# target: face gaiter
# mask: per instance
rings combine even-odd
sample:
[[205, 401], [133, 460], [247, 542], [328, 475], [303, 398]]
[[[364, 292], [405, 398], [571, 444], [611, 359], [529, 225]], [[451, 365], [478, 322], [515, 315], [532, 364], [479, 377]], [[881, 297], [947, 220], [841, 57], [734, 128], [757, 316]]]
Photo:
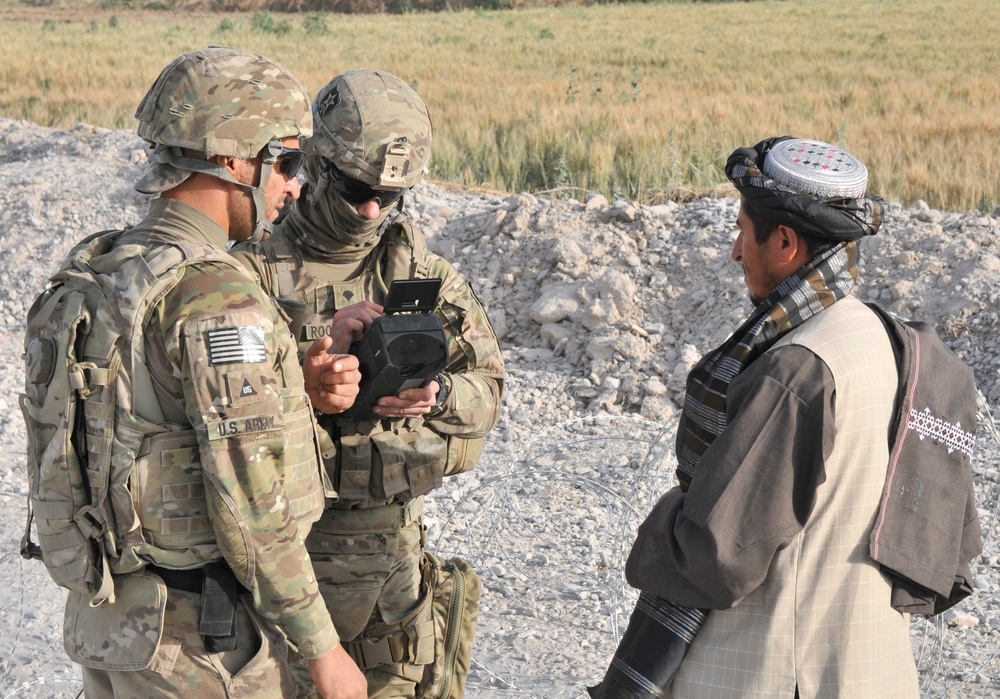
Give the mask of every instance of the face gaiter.
[[346, 262], [361, 260], [376, 246], [383, 232], [395, 217], [396, 206], [383, 207], [378, 218], [369, 220], [358, 213], [355, 207], [344, 199], [334, 188], [320, 157], [309, 157], [305, 165], [307, 183], [303, 186], [301, 195], [281, 225], [288, 235], [313, 257], [332, 262]]

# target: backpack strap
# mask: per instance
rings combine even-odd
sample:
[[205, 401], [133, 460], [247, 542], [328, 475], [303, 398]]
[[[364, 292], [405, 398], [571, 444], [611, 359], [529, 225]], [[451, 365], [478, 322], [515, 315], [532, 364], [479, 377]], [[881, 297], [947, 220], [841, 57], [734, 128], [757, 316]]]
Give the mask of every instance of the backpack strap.
[[170, 245], [157, 247], [145, 259], [154, 281], [138, 302], [127, 320], [127, 336], [130, 342], [130, 374], [133, 384], [132, 401], [132, 413], [155, 423], [161, 423], [166, 420], [146, 361], [144, 336], [143, 332], [148, 321], [149, 312], [178, 284], [189, 266], [209, 262], [214, 262], [228, 265], [249, 278], [248, 273], [236, 259], [210, 246], [172, 241]]
[[263, 254], [265, 261], [265, 268], [269, 276], [269, 285], [271, 296], [278, 298], [291, 297], [295, 289], [295, 282], [293, 273], [297, 266], [294, 261], [294, 252], [290, 243], [285, 236], [273, 236], [268, 239], [257, 244], [259, 252]]
[[383, 276], [384, 282], [387, 287], [396, 279], [428, 278], [429, 274], [429, 262], [425, 236], [401, 213], [387, 233], [387, 246]]

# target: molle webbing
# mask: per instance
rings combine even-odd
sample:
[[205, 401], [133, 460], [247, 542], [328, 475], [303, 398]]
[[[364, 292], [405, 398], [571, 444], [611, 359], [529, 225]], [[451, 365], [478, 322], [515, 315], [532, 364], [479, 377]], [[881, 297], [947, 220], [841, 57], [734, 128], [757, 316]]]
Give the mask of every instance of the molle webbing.
[[408, 429], [384, 430], [376, 423], [374, 431], [366, 433], [339, 434], [336, 440], [338, 452], [335, 460], [324, 460], [340, 498], [346, 501], [362, 501], [371, 499], [386, 501], [406, 493], [413, 497], [422, 495], [441, 485], [444, 468], [447, 462], [447, 442], [443, 437], [421, 423]]
[[328, 516], [323, 526], [326, 530], [344, 534], [368, 532], [390, 532], [418, 521], [424, 514], [424, 497], [418, 497], [403, 503], [393, 503], [386, 505], [368, 508], [341, 508], [335, 503], [333, 507], [334, 512]]

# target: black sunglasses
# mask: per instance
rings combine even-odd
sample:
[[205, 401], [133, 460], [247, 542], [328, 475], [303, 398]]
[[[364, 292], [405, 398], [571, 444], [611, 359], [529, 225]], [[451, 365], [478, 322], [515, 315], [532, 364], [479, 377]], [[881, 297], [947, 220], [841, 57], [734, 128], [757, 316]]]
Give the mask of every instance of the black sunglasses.
[[284, 147], [279, 140], [272, 140], [265, 147], [261, 153], [263, 163], [277, 163], [278, 172], [289, 178], [295, 177], [304, 161], [305, 154], [302, 150]]
[[395, 202], [404, 194], [405, 189], [393, 190], [377, 190], [365, 183], [349, 177], [333, 165], [330, 161], [324, 160], [324, 164], [330, 176], [332, 186], [348, 203], [358, 205], [377, 199], [382, 207], [386, 206]]

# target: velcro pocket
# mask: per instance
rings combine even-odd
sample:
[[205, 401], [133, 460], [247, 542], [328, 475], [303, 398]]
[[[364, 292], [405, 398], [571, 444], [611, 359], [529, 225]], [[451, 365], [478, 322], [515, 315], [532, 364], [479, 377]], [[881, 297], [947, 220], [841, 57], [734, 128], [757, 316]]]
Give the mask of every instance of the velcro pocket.
[[157, 652], [163, 631], [167, 594], [166, 585], [156, 576], [142, 572], [114, 577], [116, 601], [91, 608], [88, 602], [89, 596], [73, 591], [68, 594], [64, 619], [64, 649], [71, 660], [85, 667], [113, 671], [138, 671], [149, 667]]
[[422, 427], [416, 431], [406, 434], [406, 468], [410, 494], [417, 497], [441, 486], [447, 460], [447, 446], [444, 438], [426, 427]]
[[389, 431], [373, 434], [371, 438], [373, 449], [373, 467], [372, 492], [375, 498], [382, 500], [388, 500], [410, 488], [405, 473], [406, 466], [403, 445], [396, 433]]
[[368, 435], [348, 435], [342, 437], [340, 441], [339, 462], [339, 476], [336, 487], [341, 499], [350, 500], [364, 500], [370, 497], [369, 486], [371, 475], [371, 441]]

